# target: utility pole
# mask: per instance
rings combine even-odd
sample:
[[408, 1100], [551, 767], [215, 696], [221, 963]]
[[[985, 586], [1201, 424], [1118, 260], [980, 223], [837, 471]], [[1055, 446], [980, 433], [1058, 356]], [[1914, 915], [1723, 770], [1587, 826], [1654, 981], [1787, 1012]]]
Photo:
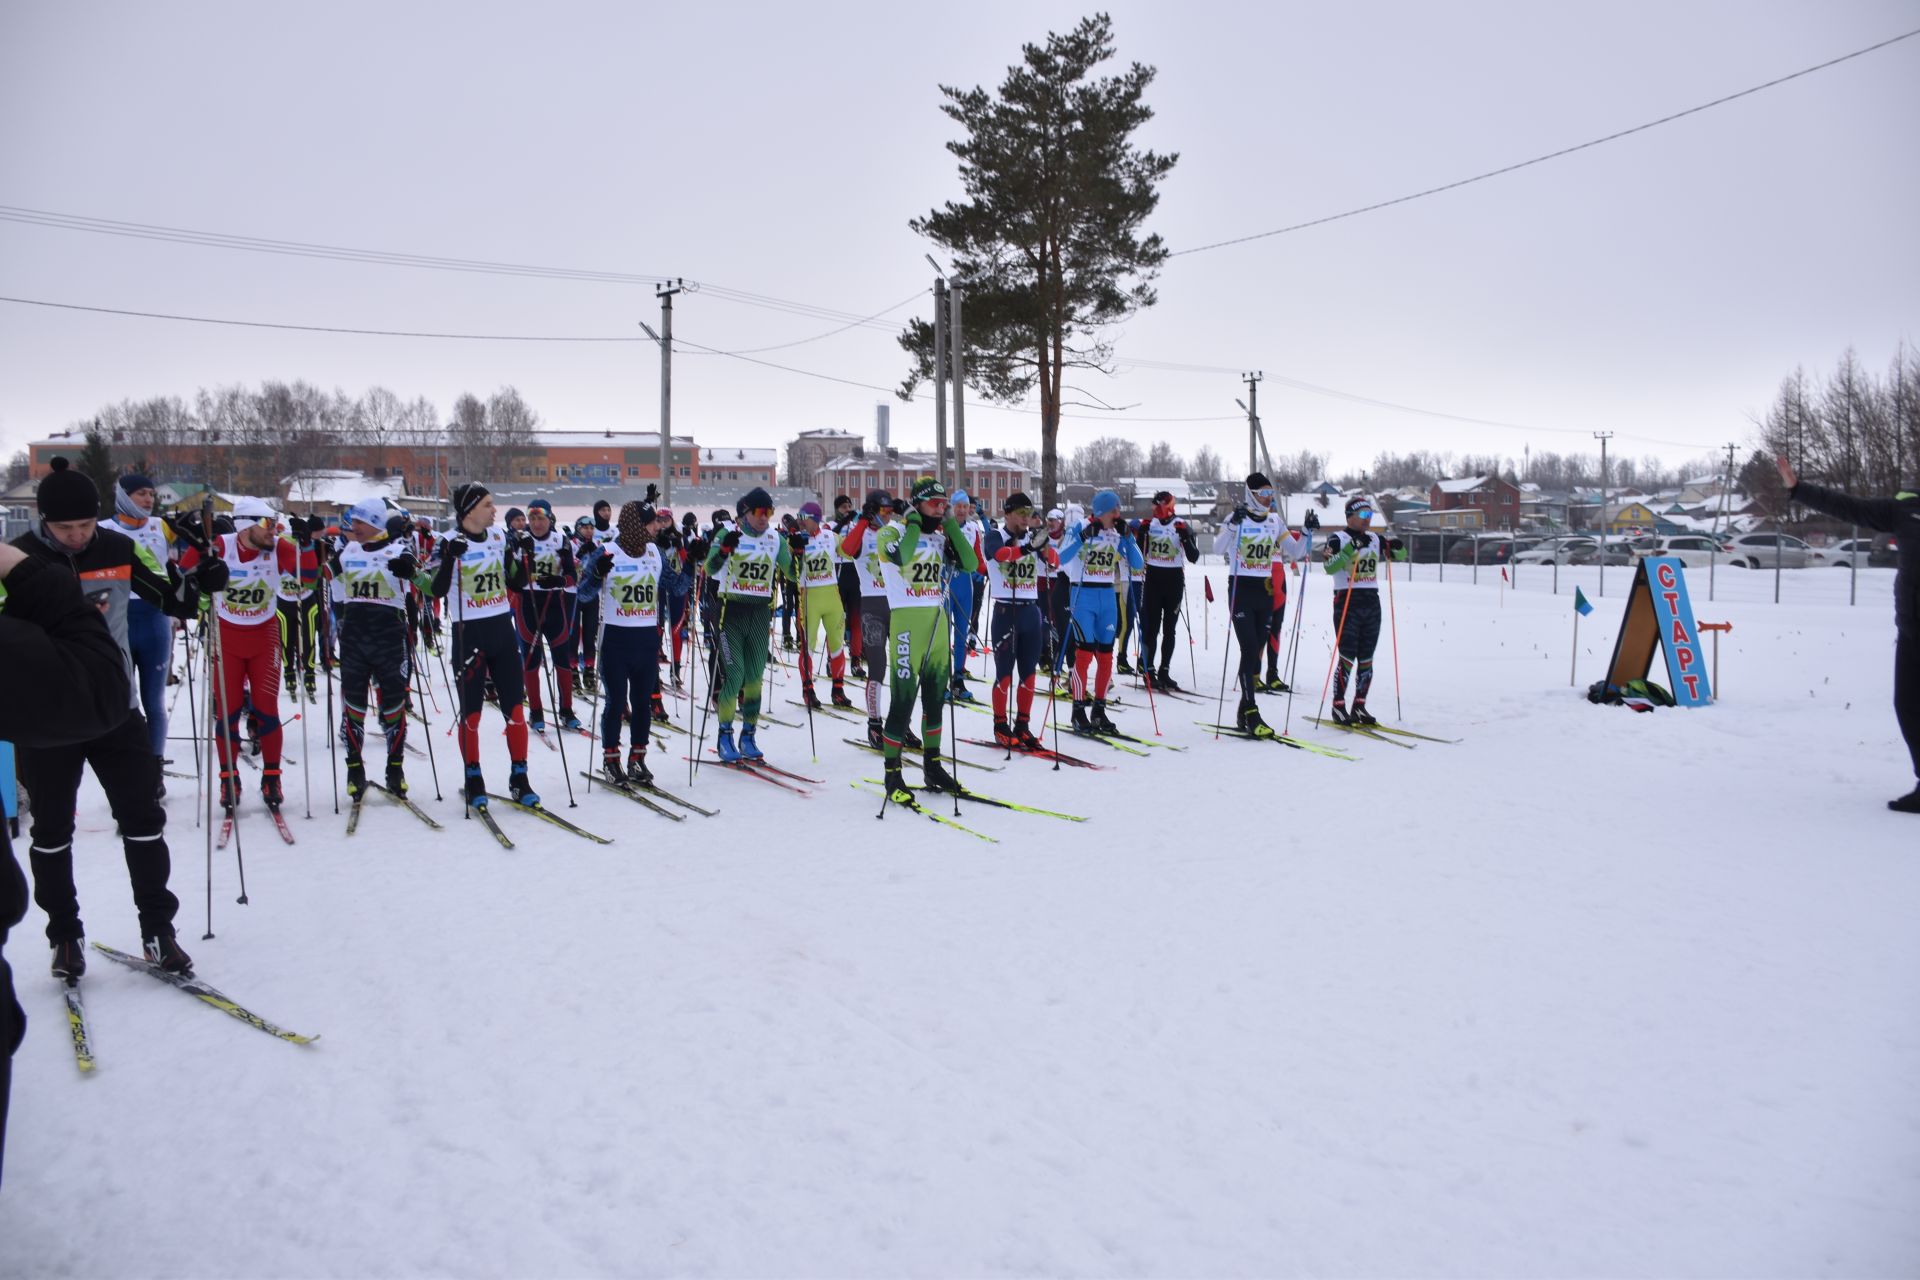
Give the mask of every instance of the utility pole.
[[936, 479], [951, 492], [947, 474], [947, 365], [949, 313], [946, 282], [943, 276], [936, 275], [934, 287], [934, 324], [935, 424]]
[[671, 448], [671, 373], [672, 297], [684, 290], [684, 279], [677, 278], [656, 288], [656, 296], [660, 299], [662, 311], [660, 331], [656, 332], [642, 321], [641, 326], [660, 346], [660, 392], [659, 461], [659, 505], [669, 505], [673, 470]]
[[1248, 473], [1251, 474], [1259, 469], [1258, 449], [1259, 437], [1257, 406], [1257, 386], [1264, 376], [1261, 372], [1256, 371], [1243, 374], [1243, 381], [1248, 389], [1247, 409], [1249, 430]]
[[963, 288], [956, 284], [949, 289], [950, 315], [947, 339], [951, 357], [952, 415], [954, 450], [954, 478], [949, 491], [965, 487], [966, 449], [964, 419], [965, 361], [962, 322]]
[[1713, 531], [1715, 536], [1711, 538], [1709, 593], [1710, 602], [1716, 598], [1717, 559], [1719, 548], [1719, 537], [1724, 522], [1730, 525], [1729, 507], [1735, 455], [1738, 445], [1732, 441], [1726, 445], [1727, 455], [1727, 465]]
[[1607, 499], [1607, 441], [1613, 436], [1614, 432], [1594, 432], [1593, 436], [1601, 442], [1601, 487], [1599, 553], [1599, 595], [1604, 597], [1604, 573], [1608, 548], [1607, 540], [1608, 524], [1606, 515]]

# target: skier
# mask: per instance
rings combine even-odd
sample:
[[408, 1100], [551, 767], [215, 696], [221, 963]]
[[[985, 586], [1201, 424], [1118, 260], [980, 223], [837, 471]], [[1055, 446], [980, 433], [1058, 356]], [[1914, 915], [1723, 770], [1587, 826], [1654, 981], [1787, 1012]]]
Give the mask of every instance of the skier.
[[886, 792], [902, 804], [913, 800], [902, 774], [901, 756], [916, 694], [921, 706], [924, 785], [931, 790], [952, 790], [956, 785], [939, 760], [942, 714], [950, 682], [951, 622], [944, 580], [950, 562], [967, 575], [976, 572], [980, 563], [959, 521], [949, 511], [945, 488], [933, 477], [921, 477], [911, 489], [911, 508], [899, 524], [890, 524], [877, 535], [877, 554], [886, 567], [890, 606], [888, 649], [891, 671], [891, 694], [883, 741]]
[[[1407, 553], [1397, 538], [1386, 538], [1367, 530], [1374, 513], [1370, 500], [1356, 495], [1346, 503], [1346, 531], [1328, 534], [1325, 571], [1334, 576], [1333, 605], [1339, 645], [1333, 685], [1331, 719], [1340, 724], [1372, 725], [1378, 723], [1365, 706], [1373, 672], [1373, 657], [1381, 630], [1378, 571], [1383, 552], [1388, 559], [1404, 561]], [[1345, 705], [1351, 662], [1353, 700], [1350, 712]]]
[[[128, 601], [127, 619], [129, 648], [134, 662], [151, 745], [156, 757], [164, 757], [168, 721], [166, 689], [169, 680], [176, 622], [161, 609], [136, 595]], [[141, 473], [122, 475], [115, 487], [115, 514], [108, 527], [140, 543], [157, 565], [167, 565], [175, 559], [175, 532], [165, 520], [152, 515], [157, 493], [153, 481]], [[164, 776], [158, 784], [158, 794], [164, 797]]]
[[662, 507], [657, 510], [656, 521], [659, 531], [656, 537], [663, 559], [662, 589], [667, 608], [667, 644], [670, 650], [670, 676], [672, 688], [677, 691], [683, 687], [682, 664], [693, 575], [687, 556], [686, 544], [670, 508]]
[[466, 803], [485, 808], [488, 798], [480, 757], [479, 723], [489, 677], [498, 693], [510, 759], [509, 794], [514, 802], [531, 807], [541, 803], [527, 772], [528, 730], [525, 714], [525, 679], [507, 592], [524, 588], [530, 535], [522, 533], [520, 543], [510, 547], [506, 530], [493, 526], [495, 505], [489, 491], [479, 483], [457, 485], [450, 495], [456, 521], [452, 534], [441, 542], [429, 567], [433, 596], [450, 597], [454, 630], [453, 655], [460, 707], [458, 740], [465, 769]]
[[[967, 675], [966, 665], [977, 596], [976, 573], [950, 572], [947, 590], [953, 624], [952, 651], [951, 698], [962, 701], [974, 701], [973, 695], [966, 689]], [[981, 560], [983, 553], [983, 527], [975, 515], [973, 504], [965, 489], [957, 489], [951, 499], [950, 510], [975, 552], [976, 564]]]
[[[221, 666], [216, 704], [223, 721], [214, 728], [220, 763], [220, 803], [231, 814], [240, 802], [238, 763], [241, 719], [250, 716], [262, 765], [261, 797], [269, 809], [277, 811], [283, 802], [281, 759], [283, 738], [279, 707], [280, 654], [277, 597], [282, 581], [300, 572], [295, 544], [278, 536], [279, 520], [268, 504], [258, 498], [239, 498], [232, 509], [234, 532], [217, 535], [203, 558], [222, 561], [227, 571], [225, 586], [212, 593]], [[196, 569], [203, 557], [198, 548], [189, 548], [181, 557], [183, 568]]]
[[[1114, 648], [1114, 670], [1121, 675], [1135, 675], [1136, 667], [1127, 657], [1136, 633], [1142, 598], [1142, 570], [1136, 570], [1128, 558], [1122, 557], [1115, 566], [1115, 584], [1118, 613], [1117, 633]], [[1131, 524], [1122, 516], [1115, 525], [1116, 532], [1143, 552], [1137, 523]]]
[[1069, 625], [1074, 638], [1073, 710], [1072, 727], [1078, 733], [1112, 734], [1119, 731], [1106, 714], [1106, 697], [1112, 674], [1114, 645], [1118, 622], [1116, 583], [1119, 565], [1123, 559], [1134, 571], [1145, 565], [1136, 542], [1119, 531], [1121, 519], [1118, 495], [1110, 489], [1097, 492], [1091, 503], [1091, 522], [1071, 525], [1058, 556], [1063, 565], [1078, 565], [1077, 583], [1069, 600]]
[[347, 793], [358, 801], [367, 791], [363, 746], [370, 685], [378, 685], [379, 717], [386, 741], [385, 788], [396, 795], [405, 795], [404, 757], [408, 698], [408, 633], [404, 608], [405, 596], [424, 576], [408, 539], [394, 537], [387, 528], [385, 505], [376, 498], [352, 506], [343, 520], [343, 541], [329, 552], [330, 575], [340, 584], [345, 602], [338, 610], [342, 715], [340, 729], [347, 767]]
[[865, 674], [864, 698], [867, 715], [869, 744], [876, 749], [883, 749], [884, 733], [881, 699], [888, 666], [887, 646], [890, 628], [889, 586], [886, 570], [878, 552], [878, 535], [887, 525], [893, 500], [884, 489], [875, 489], [868, 492], [858, 519], [851, 525], [841, 543], [841, 552], [859, 573], [860, 606], [859, 610]]
[[1920, 814], [1920, 492], [1904, 489], [1890, 499], [1863, 499], [1801, 479], [1784, 456], [1776, 459], [1779, 473], [1791, 499], [1830, 516], [1895, 537], [1899, 549], [1894, 587], [1896, 632], [1894, 690], [1896, 720], [1912, 758], [1916, 782], [1913, 792], [1888, 802], [1890, 810]]
[[791, 535], [788, 542], [796, 559], [804, 597], [802, 615], [805, 625], [801, 639], [800, 674], [806, 705], [817, 710], [820, 704], [814, 689], [813, 656], [815, 631], [823, 631], [831, 686], [830, 695], [833, 707], [851, 708], [853, 704], [843, 688], [847, 658], [843, 642], [846, 630], [837, 569], [842, 558], [834, 532], [822, 525], [820, 504], [810, 501], [800, 507], [801, 531]]
[[[600, 665], [602, 686], [601, 731], [604, 776], [615, 786], [651, 786], [653, 778], [646, 761], [659, 676], [662, 558], [653, 506], [629, 500], [620, 511], [614, 540], [601, 548], [582, 570], [582, 590], [599, 596], [605, 625]], [[624, 772], [620, 760], [620, 732], [623, 719], [632, 724], [631, 749]], [[648, 485], [649, 500], [658, 489]]]
[[1138, 537], [1145, 566], [1141, 587], [1140, 646], [1142, 679], [1156, 687], [1176, 692], [1180, 688], [1170, 671], [1184, 595], [1186, 573], [1184, 565], [1198, 562], [1199, 551], [1194, 533], [1185, 520], [1177, 518], [1172, 492], [1163, 489], [1154, 495], [1151, 517], [1139, 523]]
[[1274, 560], [1301, 559], [1309, 552], [1308, 542], [1295, 531], [1288, 531], [1276, 509], [1274, 489], [1265, 474], [1254, 472], [1247, 477], [1243, 501], [1220, 528], [1213, 545], [1214, 552], [1229, 558], [1229, 608], [1240, 653], [1237, 678], [1240, 690], [1236, 726], [1259, 737], [1274, 737], [1273, 730], [1261, 718], [1255, 696], [1260, 687], [1261, 657], [1267, 646], [1274, 603]]
[[551, 648], [558, 702], [556, 715], [560, 728], [577, 732], [584, 728], [573, 709], [574, 667], [577, 641], [576, 622], [576, 590], [578, 581], [571, 540], [555, 525], [551, 504], [545, 497], [530, 501], [526, 516], [526, 533], [532, 540], [531, 563], [525, 567], [529, 586], [518, 595], [517, 626], [523, 650], [523, 668], [530, 728], [535, 733], [545, 733], [540, 677], [547, 649]]
[[[598, 598], [583, 598], [579, 618], [580, 686], [591, 695], [599, 692], [596, 669], [597, 649], [601, 623]], [[591, 518], [576, 522], [576, 531], [582, 533], [582, 544], [575, 549], [576, 566], [595, 554], [614, 538], [615, 532], [611, 525], [612, 508], [609, 500], [601, 499], [593, 505]]]
[[[199, 603], [195, 588], [175, 567], [158, 564], [138, 542], [97, 528], [100, 498], [92, 481], [59, 456], [35, 493], [40, 520], [11, 544], [30, 560], [71, 572], [90, 604], [99, 609], [122, 656], [124, 678], [127, 713], [105, 732], [78, 740], [61, 736], [59, 746], [22, 746], [16, 756], [21, 782], [34, 799], [29, 856], [35, 900], [48, 917], [46, 935], [53, 949], [52, 970], [56, 979], [77, 980], [85, 971], [84, 933], [73, 875], [76, 798], [84, 767], [91, 767], [118, 825], [147, 956], [172, 972], [190, 972], [190, 961], [174, 939], [173, 921], [179, 904], [168, 888], [170, 856], [164, 833], [166, 814], [157, 797], [159, 758], [152, 752], [144, 719], [133, 704], [133, 668], [127, 636], [128, 601], [135, 594], [173, 617], [193, 617]], [[43, 695], [26, 672], [10, 669], [6, 703], [36, 706]], [[215, 563], [196, 574], [200, 590], [216, 590], [224, 583], [225, 566]], [[22, 565], [9, 575], [9, 590], [24, 591], [41, 567]]]
[[310, 521], [296, 516], [287, 521], [295, 551], [296, 571], [283, 577], [276, 585], [276, 611], [283, 665], [283, 686], [296, 703], [303, 688], [309, 704], [317, 701], [316, 653], [318, 645], [317, 592], [319, 583], [318, 562], [313, 534], [325, 524], [317, 517]]
[[[773, 593], [777, 574], [792, 572], [791, 548], [772, 526], [773, 500], [764, 488], [754, 487], [735, 504], [739, 525], [716, 537], [705, 566], [709, 578], [719, 583], [718, 638], [718, 672], [715, 707], [720, 724], [716, 746], [721, 759], [729, 763], [765, 758], [756, 741], [761, 695], [761, 683], [768, 657]], [[737, 748], [731, 727], [737, 708], [743, 726]]]
[[[1035, 678], [1044, 628], [1037, 588], [1043, 578], [1051, 577], [1055, 558], [1045, 527], [1032, 521], [1033, 505], [1024, 493], [1015, 492], [1003, 503], [1003, 529], [988, 529], [985, 548], [988, 588], [992, 597], [991, 635], [995, 667], [993, 694], [994, 734], [996, 742], [1017, 750], [1039, 750], [1043, 746], [1030, 727]], [[1017, 671], [1018, 691], [1014, 692]]]
[[851, 678], [864, 682], [867, 678], [863, 657], [863, 637], [861, 621], [861, 599], [860, 570], [856, 559], [843, 553], [843, 545], [855, 519], [852, 501], [848, 495], [842, 494], [835, 497], [831, 528], [835, 538], [837, 573], [837, 586], [845, 622], [844, 646], [851, 657]]
[[[1266, 648], [1266, 678], [1255, 683], [1256, 691], [1278, 694], [1291, 693], [1291, 687], [1281, 676], [1279, 668], [1288, 595], [1287, 555], [1276, 555], [1270, 574], [1273, 609], [1268, 621]], [[1315, 532], [1320, 528], [1317, 514], [1310, 508], [1305, 515], [1299, 532], [1309, 553]]]
[[[126, 718], [135, 694], [122, 653], [104, 619], [83, 594], [76, 578], [9, 545], [0, 544], [0, 666], [10, 681], [8, 696], [0, 699], [0, 738], [28, 752], [64, 748], [75, 740], [101, 740]], [[12, 1055], [24, 1037], [26, 1018], [16, 999], [11, 970], [0, 955], [0, 1164], [3, 1168]], [[12, 853], [9, 824], [0, 820], [0, 949], [26, 914], [29, 888]]]

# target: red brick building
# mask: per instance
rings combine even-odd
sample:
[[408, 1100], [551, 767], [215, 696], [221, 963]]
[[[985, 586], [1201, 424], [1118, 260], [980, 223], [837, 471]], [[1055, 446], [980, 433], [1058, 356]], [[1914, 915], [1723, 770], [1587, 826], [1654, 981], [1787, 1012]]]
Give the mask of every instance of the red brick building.
[[1520, 521], [1520, 493], [1518, 487], [1495, 475], [1440, 480], [1432, 485], [1430, 491], [1430, 509], [1435, 512], [1451, 510], [1473, 509], [1480, 511], [1482, 528], [1517, 528]]

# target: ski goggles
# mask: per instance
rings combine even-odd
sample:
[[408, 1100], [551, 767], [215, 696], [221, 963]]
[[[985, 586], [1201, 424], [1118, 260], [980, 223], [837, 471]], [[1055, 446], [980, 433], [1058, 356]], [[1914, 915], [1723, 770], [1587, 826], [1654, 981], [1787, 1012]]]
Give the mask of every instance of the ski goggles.
[[746, 509], [742, 514], [758, 516], [764, 518], [770, 518], [774, 509], [770, 506], [755, 506]]
[[1271, 486], [1253, 491], [1253, 496], [1266, 505], [1271, 505], [1275, 496], [1275, 490]]
[[1374, 508], [1364, 506], [1355, 509], [1351, 514], [1365, 520], [1371, 520], [1375, 513]]

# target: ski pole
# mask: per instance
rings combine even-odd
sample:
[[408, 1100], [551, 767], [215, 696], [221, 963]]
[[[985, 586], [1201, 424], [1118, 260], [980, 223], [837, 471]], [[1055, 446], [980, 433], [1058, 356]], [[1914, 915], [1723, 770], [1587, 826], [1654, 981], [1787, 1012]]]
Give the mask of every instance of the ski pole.
[[185, 671], [185, 681], [188, 695], [190, 716], [190, 727], [196, 741], [193, 751], [196, 785], [196, 802], [195, 807], [196, 825], [200, 821], [202, 805], [202, 792], [205, 782], [202, 766], [201, 751], [197, 741], [199, 734], [197, 719], [197, 697], [193, 683], [193, 666], [195, 659], [190, 631], [182, 625], [181, 631], [186, 650]]
[[1295, 688], [1297, 681], [1297, 668], [1305, 607], [1306, 587], [1310, 578], [1311, 562], [1310, 550], [1303, 562], [1298, 597], [1293, 603], [1295, 611], [1294, 634], [1291, 642], [1287, 675], [1288, 693], [1287, 711], [1283, 723], [1283, 736], [1290, 731], [1291, 713]]
[[[203, 940], [214, 938], [211, 921], [212, 894], [211, 883], [213, 846], [214, 841], [212, 817], [214, 791], [213, 786], [217, 745], [213, 735], [209, 734], [204, 748], [207, 756], [206, 773], [208, 780], [204, 802], [206, 817], [204, 836], [205, 840], [206, 928]], [[215, 715], [213, 683], [216, 676], [212, 668], [211, 648], [203, 644], [202, 656], [208, 664], [207, 677], [205, 683], [209, 693], [209, 709], [210, 721]], [[197, 742], [194, 747], [197, 761], [202, 748]]]
[[[237, 729], [237, 712], [230, 721], [224, 695], [224, 656], [220, 633], [220, 620], [216, 612], [209, 629], [209, 651], [212, 668], [218, 675], [210, 675], [209, 682], [213, 690], [222, 736], [227, 743], [236, 775], [236, 803], [232, 812], [233, 826], [232, 830], [240, 882], [239, 905], [248, 904], [244, 878], [243, 843], [241, 825], [238, 821], [238, 795], [237, 778], [239, 745]], [[211, 842], [211, 823], [208, 836]]]
[[309, 747], [308, 718], [303, 712], [300, 716], [302, 735], [302, 755], [303, 787], [305, 794], [306, 820], [312, 820], [311, 803], [311, 760]]
[[1389, 602], [1390, 630], [1394, 667], [1396, 706], [1396, 720], [1403, 720], [1401, 704], [1401, 683], [1397, 647], [1397, 618], [1394, 605], [1393, 566], [1392, 556], [1390, 552], [1387, 557], [1387, 574]]
[[1344, 593], [1346, 597], [1341, 607], [1339, 623], [1336, 629], [1335, 645], [1325, 681], [1316, 719], [1324, 718], [1326, 701], [1335, 669], [1342, 660], [1341, 649], [1344, 636], [1344, 627], [1353, 596], [1353, 588], [1350, 584]]
[[719, 593], [719, 605], [715, 627], [715, 649], [710, 678], [710, 695], [707, 706], [703, 710], [701, 730], [696, 742], [695, 761], [693, 768], [695, 775], [703, 762], [705, 729], [717, 708], [717, 696], [721, 678], [720, 672], [727, 665], [725, 619], [730, 598], [723, 588]]
[[[1232, 557], [1232, 562], [1229, 566], [1227, 578], [1227, 601], [1230, 620], [1233, 615], [1233, 604], [1237, 588], [1239, 538], [1236, 526]], [[1215, 741], [1219, 739], [1224, 707], [1225, 680], [1228, 652], [1233, 645], [1223, 643], [1221, 682], [1216, 702]]]
[[[563, 778], [568, 792], [570, 809], [578, 807], [571, 784], [571, 773], [565, 754], [565, 730], [556, 722], [555, 731], [563, 769]], [[544, 641], [544, 622], [550, 600], [543, 594], [534, 634], [528, 646], [529, 654], [537, 654]], [[559, 713], [558, 683], [549, 663], [542, 661], [540, 666], [547, 679], [550, 701], [557, 717]], [[530, 551], [523, 554], [527, 585], [530, 590], [534, 581], [534, 561]], [[649, 721], [644, 730], [635, 725], [636, 736], [642, 733], [651, 736], [651, 713], [649, 709]], [[526, 671], [523, 661], [522, 675], [524, 687]], [[536, 677], [536, 693], [539, 684]]]
[[322, 562], [321, 579], [323, 594], [327, 607], [323, 616], [329, 619], [327, 627], [327, 640], [322, 652], [322, 672], [327, 684], [326, 730], [332, 780], [334, 814], [339, 815], [338, 745], [334, 725], [334, 676], [335, 660], [334, 645], [338, 624], [333, 616], [331, 594], [332, 578], [325, 557], [320, 557]]
[[800, 673], [813, 762], [818, 763], [817, 741], [813, 707], [814, 700], [810, 633], [808, 631], [803, 587], [797, 595], [797, 623], [800, 635]]

